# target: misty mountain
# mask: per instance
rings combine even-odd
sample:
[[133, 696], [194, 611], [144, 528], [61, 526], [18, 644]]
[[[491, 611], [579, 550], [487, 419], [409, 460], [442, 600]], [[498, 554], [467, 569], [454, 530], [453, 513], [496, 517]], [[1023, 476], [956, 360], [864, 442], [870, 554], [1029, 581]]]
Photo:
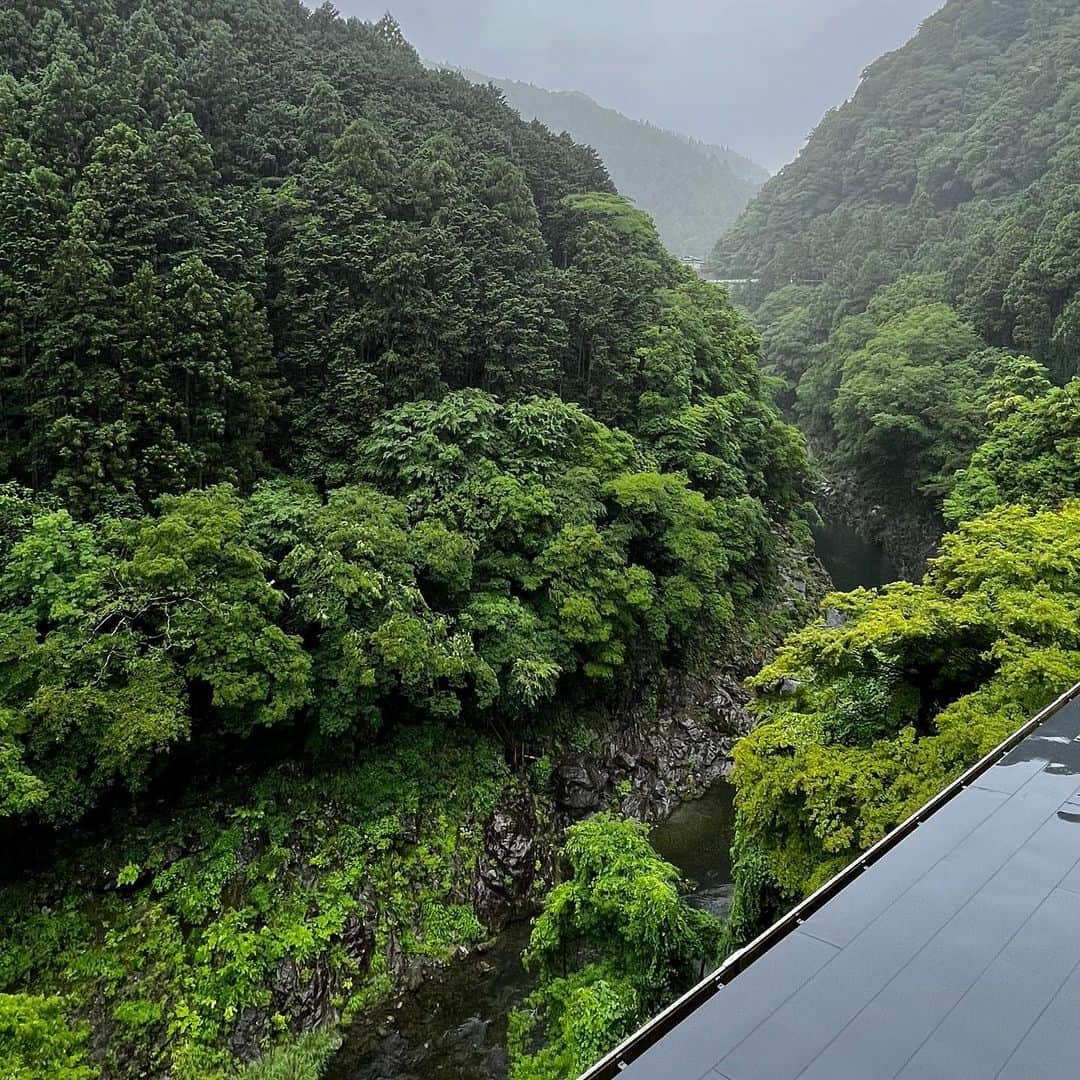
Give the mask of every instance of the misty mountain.
[[[1054, 382], [1064, 384], [1080, 375], [1080, 16], [1075, 0], [951, 0], [908, 44], [870, 66], [854, 99], [827, 114], [796, 161], [771, 180], [719, 244], [711, 261], [721, 277], [752, 279], [739, 298], [752, 309], [763, 336], [768, 371], [783, 381], [782, 399], [836, 475], [849, 477], [894, 519], [917, 510], [921, 535], [934, 537], [960, 465], [970, 458], [1001, 400], [1041, 395]], [[1037, 491], [1056, 466], [1061, 439], [1047, 436], [1048, 450], [1016, 487]], [[965, 495], [964, 506], [983, 504]]]
[[867, 64], [909, 40], [921, 21], [940, 7], [944, 0], [680, 0], [589, 0], [547, 0], [542, 5], [521, 0], [335, 0], [342, 13], [374, 21], [389, 8], [421, 55], [471, 70], [551, 88], [578, 90], [623, 113], [710, 143], [732, 146], [774, 172], [792, 159], [826, 109], [852, 95]]
[[764, 168], [727, 147], [707, 144], [643, 121], [633, 120], [577, 91], [557, 92], [514, 80], [491, 79], [474, 71], [460, 72], [475, 82], [495, 85], [526, 120], [537, 119], [555, 132], [568, 132], [577, 142], [590, 145], [601, 155], [616, 186], [652, 216], [667, 247], [679, 256], [700, 256], [707, 253], [723, 230], [730, 226], [770, 175]]
[[1068, 226], [1080, 208], [1080, 97], [1080, 13], [1074, 0], [951, 0], [905, 47], [881, 58], [869, 68], [855, 97], [825, 116], [800, 156], [772, 179], [717, 247], [713, 262], [726, 276], [759, 278], [759, 294], [793, 283], [835, 287], [849, 310], [864, 306], [877, 290], [907, 272], [944, 272], [949, 296], [992, 344], [1026, 349], [1072, 374], [1080, 364], [1076, 327], [1080, 325], [1080, 275]]

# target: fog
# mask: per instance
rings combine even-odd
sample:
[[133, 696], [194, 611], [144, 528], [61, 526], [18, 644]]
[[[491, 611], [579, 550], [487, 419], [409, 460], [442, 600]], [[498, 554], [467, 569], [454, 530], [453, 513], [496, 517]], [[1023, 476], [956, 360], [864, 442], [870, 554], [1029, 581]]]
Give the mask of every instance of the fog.
[[725, 143], [774, 170], [793, 157], [825, 110], [840, 103], [855, 90], [861, 71], [879, 55], [904, 43], [942, 0], [543, 0], [338, 0], [341, 13], [373, 20], [389, 7], [410, 40], [426, 58], [560, 90], [581, 90], [624, 113], [713, 142]]

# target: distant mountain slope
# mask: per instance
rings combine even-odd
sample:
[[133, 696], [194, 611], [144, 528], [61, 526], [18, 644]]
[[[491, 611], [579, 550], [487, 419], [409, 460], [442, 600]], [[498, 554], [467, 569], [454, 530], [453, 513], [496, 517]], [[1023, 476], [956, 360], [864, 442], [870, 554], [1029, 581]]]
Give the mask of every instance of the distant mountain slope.
[[749, 280], [737, 290], [762, 331], [767, 371], [781, 380], [781, 401], [808, 435], [837, 491], [857, 492], [856, 501], [839, 507], [902, 559], [933, 546], [953, 482], [1004, 407], [1080, 375], [1080, 8], [1076, 0], [951, 0], [903, 47], [872, 64], [853, 99], [826, 115], [799, 157], [768, 183], [718, 245], [710, 262], [718, 277]]
[[477, 72], [461, 71], [471, 81], [494, 84], [526, 120], [537, 119], [557, 133], [567, 131], [576, 141], [588, 144], [599, 152], [619, 190], [652, 216], [667, 247], [679, 256], [704, 256], [769, 177], [765, 169], [728, 148], [706, 144], [642, 121], [633, 120], [579, 92], [557, 92], [511, 80], [491, 79]]
[[756, 301], [783, 285], [834, 286], [846, 311], [860, 310], [879, 288], [907, 271], [945, 272], [949, 299], [991, 343], [1031, 351], [1063, 377], [1076, 373], [1080, 359], [1080, 259], [1076, 258], [1080, 187], [1080, 9], [1075, 0], [950, 0], [906, 46], [880, 59], [868, 69], [854, 98], [826, 115], [800, 156], [769, 182], [717, 248], [712, 261], [723, 276], [758, 278]]

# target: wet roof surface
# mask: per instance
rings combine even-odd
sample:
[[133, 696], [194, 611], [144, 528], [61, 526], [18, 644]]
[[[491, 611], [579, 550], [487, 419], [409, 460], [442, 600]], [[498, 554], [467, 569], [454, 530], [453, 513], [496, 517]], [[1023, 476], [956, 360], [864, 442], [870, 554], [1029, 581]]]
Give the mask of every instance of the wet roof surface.
[[1053, 1080], [1080, 1076], [1080, 720], [1080, 700], [1073, 700], [821, 908], [618, 1075], [629, 1080], [938, 1080]]

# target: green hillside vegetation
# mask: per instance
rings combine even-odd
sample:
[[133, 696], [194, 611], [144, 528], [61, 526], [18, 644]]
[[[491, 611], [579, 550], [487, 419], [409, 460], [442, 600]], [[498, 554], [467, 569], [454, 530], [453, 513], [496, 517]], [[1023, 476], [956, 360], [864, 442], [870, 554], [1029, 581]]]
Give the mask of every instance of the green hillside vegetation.
[[[574, 1075], [697, 978], [705, 966], [823, 881], [1069, 684], [1080, 666], [1080, 513], [1076, 245], [1079, 16], [1061, 0], [951, 0], [909, 46], [873, 65], [854, 100], [827, 117], [799, 160], [768, 185], [717, 250], [730, 275], [743, 277], [765, 342], [733, 305], [666, 251], [650, 217], [618, 193], [596, 152], [512, 111], [499, 90], [425, 67], [389, 16], [372, 25], [287, 0], [12, 1], [0, 13], [0, 830], [10, 856], [0, 886], [0, 1072], [20, 1080], [173, 1077], [177, 1080], [315, 1080], [335, 1050], [341, 1025], [385, 1008], [395, 991], [488, 937], [494, 917], [478, 896], [486, 873], [523, 905], [548, 897], [525, 957], [539, 985], [512, 1020], [514, 1080]], [[813, 473], [797, 418], [830, 474], [850, 477], [886, 510], [952, 526], [924, 581], [829, 597], [821, 620], [794, 633], [753, 682], [760, 725], [737, 747], [736, 895], [727, 929], [684, 903], [679, 875], [650, 849], [644, 828], [605, 813], [570, 829], [556, 859], [552, 771], [562, 747], [595, 748], [617, 716], [651, 717], [666, 679], [703, 674], [795, 621], [780, 556], [808, 538]], [[535, 845], [517, 877], [490, 863], [488, 845], [498, 816], [519, 818]]]
[[668, 670], [712, 663], [722, 641], [750, 635], [777, 581], [773, 555], [806, 536], [810, 474], [801, 436], [781, 421], [762, 383], [757, 335], [726, 299], [667, 254], [650, 219], [617, 195], [597, 154], [514, 114], [497, 91], [425, 68], [389, 17], [372, 26], [291, 0], [16, 2], [0, 15], [0, 826], [13, 855], [0, 895], [0, 1058], [6, 1075], [213, 1078], [315, 1075], [331, 1050], [335, 1025], [386, 997], [396, 982], [487, 934], [471, 903], [487, 826], [500, 799], [544, 812], [544, 773], [512, 768], [528, 744], [537, 758], [609, 699], [645, 698]]
[[969, 465], [959, 473], [944, 507], [946, 517], [955, 522], [975, 517], [999, 504], [1014, 503], [1032, 506], [1049, 505], [1066, 498], [1080, 498], [1080, 380], [1074, 380], [1062, 388], [1046, 388], [1045, 392], [1032, 398], [1017, 396], [1001, 399], [992, 410], [990, 432], [973, 455]]
[[[1076, 261], [1080, 148], [1080, 12], [1062, 0], [951, 0], [908, 45], [871, 65], [853, 99], [827, 115], [798, 159], [771, 181], [712, 254], [722, 276], [756, 278], [745, 297], [764, 333], [769, 369], [785, 381], [785, 402], [812, 434], [826, 462], [856, 478], [889, 508], [901, 511], [914, 488], [928, 497], [918, 509], [932, 518], [942, 478], [939, 464], [973, 448], [968, 436], [958, 448], [950, 419], [927, 416], [917, 399], [933, 381], [951, 409], [970, 410], [966, 399], [1000, 374], [990, 354], [976, 355], [981, 345], [1036, 359], [1059, 384], [1080, 373], [1080, 272]], [[903, 346], [904, 326], [887, 330], [890, 357], [918, 374], [918, 387], [906, 376], [876, 403], [864, 394], [870, 352], [889, 359], [867, 336], [868, 326], [903, 319], [912, 331], [916, 296], [895, 293], [903, 277], [919, 282], [923, 301], [947, 304], [970, 336], [965, 343], [954, 333], [914, 355]], [[916, 440], [918, 461], [893, 476], [872, 453], [857, 454], [851, 423], [864, 409], [875, 410], [857, 421], [861, 439], [870, 423], [883, 439]], [[904, 412], [922, 412], [926, 426], [912, 425]], [[961, 349], [970, 372], [952, 369]]]
[[952, 527], [923, 581], [827, 597], [822, 619], [790, 637], [775, 659], [753, 681], [760, 726], [737, 747], [736, 891], [727, 945], [740, 944], [843, 867], [1076, 681], [1080, 665], [1080, 488], [1078, 341], [1074, 333], [1080, 286], [1073, 234], [1080, 209], [1076, 170], [1080, 97], [1080, 19], [1073, 5], [1047, 0], [950, 0], [908, 46], [872, 65], [854, 99], [826, 117], [799, 159], [773, 180], [716, 250], [717, 261], [759, 280], [746, 292], [763, 332], [769, 370], [778, 378], [782, 402], [804, 428], [829, 473], [850, 478], [896, 520], [909, 515]]
[[592, 147], [599, 153], [620, 191], [653, 217], [664, 244], [679, 257], [705, 257], [718, 234], [732, 224], [769, 177], [765, 169], [727, 147], [711, 145], [626, 116], [577, 91], [554, 91], [508, 79], [493, 79], [471, 72], [462, 73], [477, 83], [494, 85], [504, 94], [508, 103], [526, 119], [536, 119], [555, 132], [568, 132], [575, 141]]

